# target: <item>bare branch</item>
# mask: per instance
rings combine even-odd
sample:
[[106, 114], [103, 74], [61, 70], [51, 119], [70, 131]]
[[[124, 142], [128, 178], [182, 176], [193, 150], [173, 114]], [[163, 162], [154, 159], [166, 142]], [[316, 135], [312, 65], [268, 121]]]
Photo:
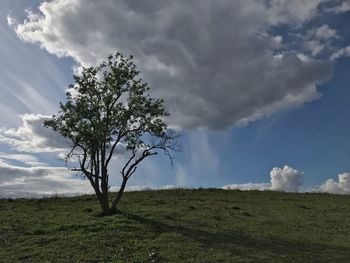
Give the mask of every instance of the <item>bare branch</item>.
[[125, 176], [125, 170], [129, 165], [134, 158], [135, 158], [136, 154], [135, 149], [132, 149], [132, 155], [126, 163], [122, 169], [121, 173], [124, 178]]
[[106, 160], [105, 165], [107, 167], [114, 153], [114, 151], [117, 145], [120, 141], [122, 137], [121, 133], [119, 130], [118, 136], [116, 140], [113, 144], [111, 148], [110, 152]]

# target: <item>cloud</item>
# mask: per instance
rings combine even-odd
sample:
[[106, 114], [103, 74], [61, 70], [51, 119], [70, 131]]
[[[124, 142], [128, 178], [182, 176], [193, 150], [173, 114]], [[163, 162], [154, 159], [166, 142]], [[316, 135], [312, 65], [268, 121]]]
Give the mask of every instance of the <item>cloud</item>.
[[304, 52], [309, 53], [312, 57], [316, 57], [321, 54], [323, 57], [328, 57], [330, 60], [332, 56], [339, 48], [336, 44], [335, 40], [339, 39], [341, 38], [336, 30], [332, 28], [327, 24], [323, 24], [323, 25], [309, 29], [305, 34], [297, 33], [297, 37], [299, 40], [300, 45]]
[[27, 166], [46, 166], [47, 164], [48, 163], [41, 162], [40, 163], [39, 158], [31, 154], [25, 153], [1, 153], [0, 151], [0, 161], [7, 163], [10, 162], [19, 162]]
[[[25, 114], [20, 116], [22, 120], [22, 125], [16, 129], [10, 129], [0, 128], [0, 142], [10, 145], [15, 150], [25, 152], [24, 154], [10, 154], [0, 153], [0, 158], [4, 158], [13, 159], [24, 162], [29, 161], [24, 158], [35, 158], [31, 155], [26, 154], [29, 153], [52, 152], [58, 152], [58, 156], [61, 160], [66, 156], [65, 153], [70, 147], [69, 140], [65, 138], [50, 128], [44, 127], [44, 121], [48, 120], [52, 117], [39, 114]], [[123, 143], [118, 143], [115, 149], [114, 159], [123, 159], [130, 158], [131, 154]], [[31, 160], [36, 162], [38, 160]], [[141, 149], [139, 153], [142, 153]]]
[[182, 186], [186, 185], [187, 182], [187, 178], [188, 176], [185, 169], [182, 165], [178, 164], [177, 166], [176, 164], [176, 169], [175, 173], [176, 177], [176, 181], [178, 185], [182, 185]]
[[334, 60], [339, 58], [342, 57], [350, 57], [350, 44], [349, 46], [339, 49], [338, 51], [333, 54], [331, 58]]
[[0, 129], [0, 142], [2, 142], [11, 145], [15, 150], [22, 151], [31, 153], [40, 152], [53, 152], [64, 151], [68, 145], [66, 140], [60, 135], [52, 130], [43, 126], [43, 122], [51, 117], [38, 114], [25, 114], [21, 116], [22, 122], [22, 126], [16, 129]]
[[[3, 192], [14, 196], [17, 190], [19, 194], [23, 193], [23, 197], [29, 193], [23, 190], [25, 187], [24, 182], [28, 184], [29, 190], [39, 189], [38, 191], [39, 195], [49, 193], [49, 183], [52, 178], [48, 177], [53, 170], [49, 170], [49, 164], [52, 164], [56, 155], [56, 162], [65, 158], [66, 154], [70, 148], [67, 140], [57, 133], [50, 129], [43, 126], [44, 121], [50, 119], [50, 116], [45, 116], [38, 114], [26, 114], [21, 116], [22, 121], [22, 125], [15, 129], [0, 129], [0, 143], [9, 147], [8, 152], [0, 152], [0, 163], [4, 171], [0, 171], [0, 181], [9, 185], [7, 181], [13, 178], [21, 177], [21, 183], [12, 185], [9, 189]], [[125, 163], [131, 156], [131, 152], [127, 149], [123, 143], [118, 143], [113, 156], [113, 161], [109, 167], [109, 171], [111, 175], [110, 182], [111, 185], [119, 185], [121, 182], [120, 171], [123, 167]], [[139, 167], [140, 171], [144, 176], [135, 181], [142, 185], [148, 185], [158, 181], [160, 176], [159, 169], [148, 160]], [[58, 173], [54, 169], [54, 174], [61, 174], [64, 180], [57, 182], [56, 178], [53, 183], [53, 192], [67, 193], [72, 194], [76, 189], [64, 191], [64, 183], [71, 184], [71, 179], [66, 177], [72, 175], [66, 167], [62, 167], [62, 171]], [[48, 185], [46, 190], [40, 191], [41, 182], [37, 177], [43, 178], [43, 183]], [[67, 164], [70, 168], [78, 165], [74, 158]], [[142, 154], [142, 148], [140, 150], [137, 154]], [[73, 187], [76, 181], [72, 181]], [[68, 189], [72, 188], [67, 184]], [[40, 175], [44, 174], [45, 178]], [[56, 190], [60, 187], [60, 191]], [[35, 192], [30, 192], [31, 195]]]
[[330, 39], [339, 38], [337, 31], [331, 28], [327, 25], [322, 25], [322, 26], [315, 29], [314, 30], [314, 35], [319, 39]]
[[[207, 130], [202, 130], [202, 129], [195, 132], [189, 132], [185, 133], [186, 136], [181, 143], [184, 147], [184, 153], [181, 163], [175, 162], [175, 174], [173, 184], [184, 186], [193, 186], [195, 185], [203, 187], [207, 187], [212, 185], [216, 185], [220, 176], [219, 169], [220, 171], [220, 159], [219, 148], [217, 139], [213, 135], [214, 133]], [[222, 138], [223, 140], [219, 142], [222, 143], [226, 139]]]
[[[140, 185], [142, 186], [131, 186], [127, 187], [125, 191], [131, 192], [138, 191], [143, 191], [160, 190], [164, 190], [181, 189], [185, 189], [185, 188], [180, 186], [174, 185], [166, 185], [158, 187], [144, 186]], [[118, 191], [118, 188], [115, 188], [112, 190], [117, 191]]]
[[326, 11], [335, 13], [336, 14], [342, 13], [350, 11], [350, 0], [346, 0], [342, 1], [338, 1], [337, 5], [327, 8]]
[[219, 163], [218, 154], [212, 146], [216, 144], [210, 141], [208, 132], [202, 130], [195, 133], [189, 133], [189, 143], [191, 155], [190, 163], [193, 169], [198, 171], [203, 167], [214, 176], [217, 176], [218, 172]]
[[[317, 9], [322, 0], [295, 0], [287, 1], [275, 0], [271, 0], [261, 4], [266, 6], [266, 10], [264, 7], [262, 11], [267, 12], [271, 17], [267, 18], [270, 23], [275, 24], [300, 24], [306, 21], [310, 20], [317, 15]], [[260, 2], [258, 1], [251, 1], [254, 2]]]
[[269, 190], [285, 192], [298, 192], [302, 184], [304, 173], [285, 165], [283, 168], [275, 167], [271, 170], [270, 175], [270, 183], [258, 183], [236, 184], [226, 185], [222, 187], [222, 189], [229, 190], [239, 189], [240, 190], [262, 190], [260, 191]]
[[222, 187], [222, 189], [227, 190], [240, 190], [244, 191], [257, 190], [263, 191], [267, 190], [271, 190], [271, 184], [267, 183], [248, 183], [244, 184], [236, 184], [226, 185]]
[[[20, 13], [20, 6], [28, 4], [18, 2], [11, 4], [10, 1], [1, 1], [0, 16], [3, 20], [0, 24], [0, 33], [1, 37], [0, 46], [0, 58], [1, 62], [0, 67], [0, 77], [1, 81], [0, 86], [1, 93], [0, 102], [0, 126], [14, 127], [20, 124], [20, 119], [16, 116], [26, 113], [33, 113], [47, 115], [51, 115], [57, 111], [59, 103], [64, 97], [64, 89], [68, 84], [70, 80], [65, 74], [61, 63], [57, 63], [57, 58], [48, 54], [36, 46], [27, 44], [20, 41], [14, 32], [18, 19], [6, 15], [7, 10], [14, 10], [10, 13]], [[6, 18], [8, 23], [6, 26]]]
[[178, 1], [148, 1], [120, 0], [116, 1], [68, 0], [42, 2], [38, 13], [28, 12], [27, 19], [21, 23], [13, 25], [14, 20], [10, 21], [18, 36], [24, 41], [37, 44], [52, 54], [74, 58], [78, 65], [91, 65], [106, 57], [108, 53], [119, 50], [125, 54], [133, 54], [145, 80], [150, 84], [154, 96], [165, 98], [167, 108], [171, 114], [169, 121], [171, 125], [187, 129], [205, 127], [216, 130], [224, 129], [233, 125], [242, 125], [284, 109], [298, 107], [319, 97], [317, 86], [330, 78], [332, 73], [333, 62], [329, 60], [301, 59], [301, 51], [283, 42], [283, 38], [272, 33], [275, 27], [283, 24], [291, 28], [303, 28], [304, 24], [318, 15], [318, 8], [322, 0], [268, 1], [223, 1], [219, 3], [208, 0]]
[[[88, 181], [82, 177], [76, 175], [65, 167], [45, 167], [41, 166], [35, 167], [24, 167], [8, 164], [0, 159], [0, 198], [32, 198], [54, 195], [62, 195], [69, 196], [83, 194], [94, 194], [93, 190]], [[176, 189], [180, 186], [172, 185], [165, 185], [160, 187], [142, 186], [131, 186], [127, 187], [126, 191], [140, 191], [165, 189]], [[114, 185], [111, 189], [113, 191], [118, 191], [119, 187]], [[28, 157], [25, 158], [19, 157], [19, 159], [28, 159]]]
[[13, 16], [7, 15], [6, 19], [7, 17], [7, 24], [11, 27], [16, 25], [17, 24], [19, 23], [12, 17]]
[[42, 195], [63, 194], [92, 193], [92, 189], [87, 181], [74, 176], [73, 173], [68, 170], [64, 167], [25, 167], [10, 165], [6, 163], [0, 162], [0, 198], [13, 197], [33, 197]]
[[320, 186], [318, 187], [317, 191], [329, 193], [340, 194], [350, 194], [350, 173], [343, 173], [338, 175], [338, 181], [332, 180], [334, 179], [329, 179], [324, 183]]
[[131, 186], [126, 189], [127, 190], [132, 192], [133, 191], [148, 191], [153, 189], [152, 187], [148, 186]]
[[300, 187], [302, 184], [304, 173], [290, 167], [286, 165], [282, 168], [276, 167], [272, 169], [270, 173], [271, 183], [271, 189], [274, 190], [278, 191], [295, 192], [299, 191]]

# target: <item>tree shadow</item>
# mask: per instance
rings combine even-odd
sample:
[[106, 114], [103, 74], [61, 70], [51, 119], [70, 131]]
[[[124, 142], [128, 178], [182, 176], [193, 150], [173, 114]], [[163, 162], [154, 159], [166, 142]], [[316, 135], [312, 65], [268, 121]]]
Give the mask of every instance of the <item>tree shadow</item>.
[[[254, 260], [255, 255], [265, 255], [267, 258], [280, 260], [283, 262], [299, 262], [300, 258], [304, 262], [349, 262], [350, 256], [350, 252], [346, 246], [342, 247], [330, 244], [328, 245], [307, 242], [302, 240], [298, 241], [272, 237], [254, 237], [240, 231], [230, 232], [214, 231], [202, 230], [197, 227], [193, 228], [181, 225], [173, 225], [151, 219], [130, 213], [122, 212], [120, 213], [128, 219], [148, 226], [157, 234], [168, 232], [176, 233], [187, 237], [195, 242], [199, 243], [204, 247], [223, 250], [230, 253], [246, 253], [246, 257]], [[256, 262], [261, 260], [261, 257], [257, 257]], [[196, 226], [195, 221], [191, 225]]]

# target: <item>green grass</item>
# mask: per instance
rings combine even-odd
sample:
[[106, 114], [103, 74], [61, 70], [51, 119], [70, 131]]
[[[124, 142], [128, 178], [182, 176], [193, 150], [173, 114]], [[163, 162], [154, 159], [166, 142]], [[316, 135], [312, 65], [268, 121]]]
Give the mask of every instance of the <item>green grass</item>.
[[122, 213], [108, 217], [97, 217], [99, 209], [97, 202], [93, 196], [67, 198], [0, 200], [0, 262], [350, 262], [350, 197], [322, 194], [299, 194], [252, 191], [248, 192], [215, 190], [175, 190], [125, 193], [120, 208]]

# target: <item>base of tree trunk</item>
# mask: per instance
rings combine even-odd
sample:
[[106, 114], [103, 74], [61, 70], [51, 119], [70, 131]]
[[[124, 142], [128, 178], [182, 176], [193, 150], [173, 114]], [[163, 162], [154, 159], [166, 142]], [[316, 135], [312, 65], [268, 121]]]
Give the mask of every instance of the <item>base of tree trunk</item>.
[[105, 216], [111, 216], [116, 214], [120, 214], [121, 213], [120, 210], [116, 209], [114, 209], [110, 208], [110, 209], [103, 211], [98, 215], [102, 217]]

